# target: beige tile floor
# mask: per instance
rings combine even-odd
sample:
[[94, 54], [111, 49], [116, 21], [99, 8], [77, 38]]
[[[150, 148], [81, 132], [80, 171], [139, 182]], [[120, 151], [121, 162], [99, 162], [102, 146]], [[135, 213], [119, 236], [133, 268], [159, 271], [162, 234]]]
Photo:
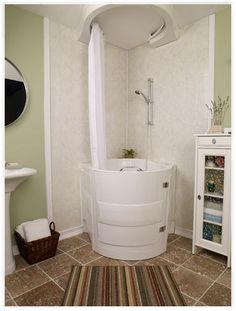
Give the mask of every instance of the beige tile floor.
[[5, 306], [57, 306], [61, 305], [72, 265], [150, 265], [154, 264], [163, 265], [169, 265], [176, 281], [185, 299], [187, 305], [194, 306], [226, 306], [231, 305], [231, 270], [226, 268], [226, 257], [204, 250], [199, 249], [196, 255], [191, 255], [191, 240], [173, 234], [169, 235], [167, 251], [163, 254], [157, 257], [148, 260], [138, 261], [126, 261], [111, 259], [100, 255], [92, 250], [88, 234], [84, 233], [79, 235], [59, 242], [56, 256], [34, 265], [30, 265], [19, 255], [15, 257], [16, 261], [16, 271], [12, 274], [7, 276], [5, 280]]

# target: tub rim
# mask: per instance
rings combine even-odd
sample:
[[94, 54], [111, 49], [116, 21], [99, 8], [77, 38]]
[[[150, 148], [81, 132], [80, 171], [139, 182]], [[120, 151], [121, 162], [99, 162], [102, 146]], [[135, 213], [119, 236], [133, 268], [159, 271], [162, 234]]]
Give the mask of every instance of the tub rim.
[[[83, 169], [84, 166], [87, 166], [88, 169], [95, 172], [111, 173], [128, 174], [136, 174], [153, 173], [166, 171], [171, 170], [174, 166], [175, 164], [159, 161], [147, 160], [150, 162], [161, 164], [165, 165], [165, 167], [161, 169], [142, 171], [123, 171], [107, 169], [106, 170], [102, 169], [92, 168], [91, 166], [91, 162], [81, 162], [79, 168], [82, 169]], [[108, 161], [111, 160], [125, 160], [129, 161], [136, 160], [140, 160], [145, 161], [145, 159], [141, 158], [109, 158]]]

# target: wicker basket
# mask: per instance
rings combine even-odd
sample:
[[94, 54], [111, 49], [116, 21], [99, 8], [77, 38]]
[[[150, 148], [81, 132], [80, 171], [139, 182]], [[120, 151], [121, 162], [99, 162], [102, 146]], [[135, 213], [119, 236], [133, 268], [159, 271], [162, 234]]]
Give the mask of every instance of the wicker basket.
[[51, 236], [50, 236], [33, 241], [29, 242], [26, 242], [17, 231], [14, 232], [17, 244], [21, 255], [29, 264], [33, 264], [49, 258], [55, 256], [56, 251], [60, 234], [59, 233], [55, 231], [55, 223], [51, 222], [49, 226], [51, 232]]

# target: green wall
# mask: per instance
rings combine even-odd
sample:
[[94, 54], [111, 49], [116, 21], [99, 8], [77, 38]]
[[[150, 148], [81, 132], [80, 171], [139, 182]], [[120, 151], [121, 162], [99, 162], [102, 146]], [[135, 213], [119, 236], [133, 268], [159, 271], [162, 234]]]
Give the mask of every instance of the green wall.
[[[215, 15], [215, 68], [214, 91], [214, 99], [217, 100], [218, 96], [225, 100], [229, 94], [231, 104], [231, 8], [226, 9], [219, 12]], [[231, 127], [231, 109], [228, 109], [223, 124], [224, 127]]]
[[29, 90], [29, 101], [28, 106], [23, 116], [14, 124], [6, 128], [5, 137], [5, 161], [12, 162], [18, 162], [26, 167], [31, 167], [37, 169], [37, 175], [30, 177], [25, 181], [12, 193], [10, 211], [11, 227], [12, 231], [21, 222], [43, 217], [47, 217], [46, 200], [45, 176], [44, 141], [44, 109], [43, 70], [44, 66], [43, 51], [43, 18], [12, 5], [5, 5], [5, 56], [15, 64], [22, 73], [28, 84]]

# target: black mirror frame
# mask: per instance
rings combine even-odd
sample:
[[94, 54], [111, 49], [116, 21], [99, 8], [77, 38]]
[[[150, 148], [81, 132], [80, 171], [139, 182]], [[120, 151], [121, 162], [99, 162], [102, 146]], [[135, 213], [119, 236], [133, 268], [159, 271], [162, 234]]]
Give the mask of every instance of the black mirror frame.
[[24, 85], [26, 95], [25, 104], [23, 111], [21, 113], [14, 121], [7, 125], [4, 126], [7, 127], [8, 127], [16, 122], [22, 117], [24, 113], [27, 108], [29, 101], [29, 90], [28, 85], [25, 78], [24, 77], [20, 71], [14, 63], [7, 58], [5, 56], [5, 61], [6, 61], [12, 65], [16, 70], [21, 77], [22, 79], [22, 81]]

